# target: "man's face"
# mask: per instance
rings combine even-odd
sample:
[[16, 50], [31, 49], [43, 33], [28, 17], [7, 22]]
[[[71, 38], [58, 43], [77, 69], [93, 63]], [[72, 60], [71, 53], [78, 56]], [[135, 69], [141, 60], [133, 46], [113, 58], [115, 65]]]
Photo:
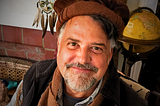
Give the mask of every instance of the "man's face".
[[110, 43], [105, 34], [102, 28], [99, 23], [95, 21], [89, 16], [78, 16], [69, 20], [66, 25], [63, 33], [61, 38], [58, 39], [58, 48], [57, 61], [58, 67], [65, 81], [67, 87], [71, 88], [73, 90], [78, 91], [80, 92], [85, 91], [92, 87], [103, 77], [108, 67], [109, 62], [112, 56], [112, 51], [110, 48]]

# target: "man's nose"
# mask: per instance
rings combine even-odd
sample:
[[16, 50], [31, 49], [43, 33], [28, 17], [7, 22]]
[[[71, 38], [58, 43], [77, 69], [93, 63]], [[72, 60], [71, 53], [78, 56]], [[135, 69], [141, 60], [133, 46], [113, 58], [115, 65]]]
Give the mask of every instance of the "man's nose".
[[87, 48], [82, 48], [84, 49], [80, 49], [77, 54], [78, 61], [82, 64], [88, 63], [92, 60], [90, 52]]

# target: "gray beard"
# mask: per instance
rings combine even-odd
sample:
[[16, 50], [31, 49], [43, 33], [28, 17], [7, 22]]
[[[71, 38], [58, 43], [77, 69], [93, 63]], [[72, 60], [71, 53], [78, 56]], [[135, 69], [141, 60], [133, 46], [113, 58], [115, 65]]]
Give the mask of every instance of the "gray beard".
[[92, 87], [92, 86], [96, 84], [97, 81], [96, 78], [92, 77], [89, 77], [89, 76], [85, 74], [71, 75], [70, 73], [66, 73], [64, 79], [64, 80], [69, 87], [74, 90], [80, 92], [86, 91]]
[[98, 72], [98, 68], [90, 65], [91, 64], [87, 64], [73, 63], [68, 63], [70, 64], [66, 64], [66, 69], [65, 73], [66, 71], [64, 78], [64, 80], [69, 87], [76, 91], [81, 92], [85, 91], [89, 89], [95, 84], [97, 83], [96, 77], [95, 79], [93, 76], [89, 76], [88, 74], [84, 73], [79, 73], [75, 75], [76, 74], [70, 73], [70, 68], [72, 67], [76, 67], [82, 69], [90, 69], [93, 73], [97, 73]]

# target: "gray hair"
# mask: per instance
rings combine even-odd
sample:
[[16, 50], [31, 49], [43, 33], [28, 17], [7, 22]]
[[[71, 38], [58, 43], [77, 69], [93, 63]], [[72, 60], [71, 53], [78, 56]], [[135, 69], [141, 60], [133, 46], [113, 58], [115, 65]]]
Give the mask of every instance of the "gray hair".
[[[112, 22], [108, 19], [100, 15], [87, 15], [90, 16], [94, 20], [98, 22], [99, 22], [103, 29], [106, 35], [110, 42], [110, 48], [114, 48], [116, 46], [116, 42], [118, 37], [118, 34], [116, 28]], [[58, 36], [61, 42], [61, 38], [63, 34], [64, 30], [65, 27], [67, 22], [66, 21], [60, 29]]]

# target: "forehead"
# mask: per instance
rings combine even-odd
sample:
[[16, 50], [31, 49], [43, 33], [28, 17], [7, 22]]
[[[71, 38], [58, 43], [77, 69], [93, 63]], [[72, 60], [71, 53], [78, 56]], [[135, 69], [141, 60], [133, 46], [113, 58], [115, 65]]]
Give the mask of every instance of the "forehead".
[[100, 38], [104, 40], [107, 40], [107, 36], [103, 29], [101, 25], [98, 21], [93, 20], [93, 18], [89, 16], [78, 16], [74, 17], [69, 20], [68, 21], [65, 26], [63, 35], [65, 35], [62, 37], [67, 37], [68, 35], [70, 36], [74, 36], [78, 35], [80, 37], [89, 38], [89, 37], [93, 39], [100, 39]]

